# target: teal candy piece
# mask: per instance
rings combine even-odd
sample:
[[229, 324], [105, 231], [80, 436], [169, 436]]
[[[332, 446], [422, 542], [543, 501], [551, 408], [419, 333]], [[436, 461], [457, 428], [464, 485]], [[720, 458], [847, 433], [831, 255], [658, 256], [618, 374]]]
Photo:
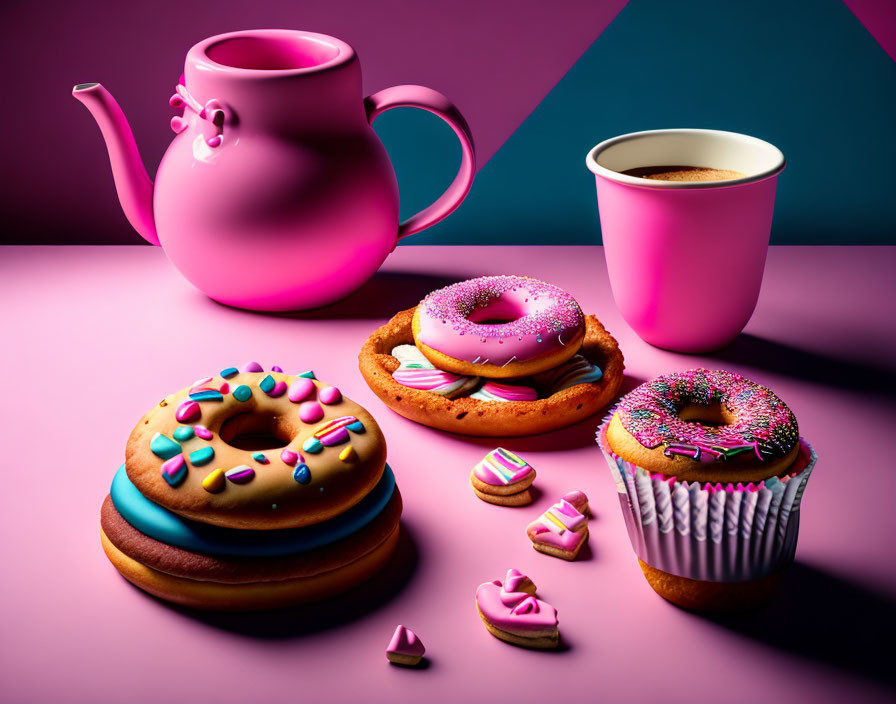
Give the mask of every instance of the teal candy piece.
[[198, 467], [209, 463], [215, 456], [214, 450], [211, 446], [207, 446], [190, 453], [189, 457], [190, 463]]
[[174, 438], [179, 442], [183, 442], [187, 441], [191, 439], [195, 436], [195, 432], [192, 426], [181, 426], [176, 429], [173, 434]]
[[163, 543], [196, 552], [225, 556], [256, 557], [275, 557], [307, 551], [338, 541], [360, 530], [381, 513], [391, 497], [395, 488], [394, 476], [387, 465], [379, 482], [370, 493], [348, 511], [325, 522], [302, 528], [265, 531], [228, 529], [188, 520], [154, 503], [142, 495], [128, 478], [123, 464], [115, 474], [110, 492], [115, 508], [127, 522], [146, 535]]
[[303, 446], [303, 450], [311, 454], [318, 454], [323, 450], [323, 446], [318, 439], [313, 437], [309, 437], [304, 441]]
[[240, 385], [233, 391], [233, 395], [236, 400], [241, 402], [245, 402], [249, 400], [252, 395], [252, 391], [250, 387], [246, 385]]
[[176, 442], [162, 434], [156, 433], [152, 438], [150, 444], [151, 451], [158, 457], [164, 460], [167, 460], [176, 455], [182, 452], [181, 446]]
[[346, 426], [347, 429], [358, 434], [363, 434], [366, 430], [364, 426], [360, 421], [356, 421]]
[[270, 393], [273, 389], [276, 383], [275, 379], [272, 376], [268, 375], [259, 383], [260, 388], [266, 393]]
[[200, 391], [188, 394], [193, 401], [223, 401], [223, 396], [219, 391], [211, 389]]
[[306, 464], [300, 464], [294, 469], [293, 478], [299, 483], [306, 486], [311, 480], [310, 470]]
[[177, 486], [185, 479], [187, 472], [187, 468], [185, 464], [183, 464], [172, 474], [167, 472], [163, 472], [162, 475], [169, 485], [173, 487]]
[[229, 379], [239, 373], [239, 370], [235, 367], [228, 367], [220, 372], [220, 375], [222, 378]]
[[307, 378], [310, 379], [315, 380], [316, 378], [313, 371], [309, 370], [309, 371], [304, 372], [297, 375], [299, 377]]
[[264, 453], [258, 452], [252, 453], [252, 458], [258, 462], [264, 464], [268, 464], [269, 461]]

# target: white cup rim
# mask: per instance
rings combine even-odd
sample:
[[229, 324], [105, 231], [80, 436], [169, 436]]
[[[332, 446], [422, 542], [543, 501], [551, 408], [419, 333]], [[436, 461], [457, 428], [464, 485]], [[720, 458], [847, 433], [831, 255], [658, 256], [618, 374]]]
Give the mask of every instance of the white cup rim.
[[[770, 143], [755, 137], [734, 132], [719, 130], [695, 128], [673, 128], [669, 129], [647, 130], [620, 135], [603, 141], [591, 149], [586, 156], [586, 167], [595, 174], [618, 183], [644, 188], [671, 189], [693, 189], [727, 187], [735, 186], [767, 179], [778, 174], [786, 165], [785, 157], [779, 149]], [[644, 138], [656, 137], [664, 135], [704, 135], [718, 139], [728, 139], [764, 151], [768, 162], [767, 167], [741, 178], [711, 181], [667, 181], [642, 178], [624, 174], [601, 165], [598, 160], [601, 154], [609, 148], [621, 143]]]

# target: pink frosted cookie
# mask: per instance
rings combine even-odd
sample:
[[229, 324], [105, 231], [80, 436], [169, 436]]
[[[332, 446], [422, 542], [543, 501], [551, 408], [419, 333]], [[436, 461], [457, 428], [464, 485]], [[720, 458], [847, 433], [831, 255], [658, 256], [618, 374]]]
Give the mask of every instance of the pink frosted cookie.
[[416, 634], [411, 630], [402, 625], [398, 625], [386, 650], [387, 659], [394, 664], [409, 666], [415, 666], [420, 663], [425, 652], [425, 648]]
[[502, 448], [496, 448], [475, 465], [469, 477], [474, 494], [482, 500], [496, 505], [515, 506], [527, 505], [532, 502], [532, 494], [530, 488], [536, 476], [535, 470], [524, 460], [517, 455]]
[[557, 503], [553, 505], [541, 516], [527, 527], [527, 534], [537, 551], [567, 560], [574, 560], [588, 538], [588, 498], [583, 492], [574, 491], [567, 494]]
[[557, 648], [559, 641], [558, 621], [556, 608], [535, 597], [536, 587], [530, 579], [515, 569], [510, 569], [507, 573], [503, 584], [498, 580], [482, 584], [478, 588], [476, 594], [477, 610], [488, 631], [496, 637], [507, 642], [524, 647], [540, 649]]

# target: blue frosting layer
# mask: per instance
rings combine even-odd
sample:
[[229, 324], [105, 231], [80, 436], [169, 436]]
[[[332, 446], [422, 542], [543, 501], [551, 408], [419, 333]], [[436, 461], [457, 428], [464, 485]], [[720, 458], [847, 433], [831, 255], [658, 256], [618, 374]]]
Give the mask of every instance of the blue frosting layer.
[[114, 506], [125, 520], [139, 531], [161, 542], [188, 550], [222, 556], [273, 557], [303, 552], [329, 544], [355, 533], [375, 518], [384, 508], [393, 494], [395, 482], [391, 468], [386, 464], [382, 478], [369, 494], [348, 511], [325, 522], [301, 528], [273, 530], [241, 530], [208, 525], [184, 518], [144, 497], [129, 479], [123, 464], [114, 476], [110, 492]]

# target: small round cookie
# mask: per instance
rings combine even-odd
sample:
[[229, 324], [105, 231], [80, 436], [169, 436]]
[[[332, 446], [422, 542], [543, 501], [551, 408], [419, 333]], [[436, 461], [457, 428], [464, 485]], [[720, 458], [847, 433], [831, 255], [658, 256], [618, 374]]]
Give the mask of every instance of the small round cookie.
[[617, 343], [595, 316], [585, 316], [585, 338], [579, 352], [588, 362], [602, 370], [602, 377], [596, 381], [576, 384], [544, 398], [528, 401], [492, 402], [466, 396], [453, 399], [402, 385], [393, 378], [393, 374], [400, 366], [400, 361], [390, 354], [399, 345], [409, 345], [413, 342], [412, 323], [415, 308], [397, 314], [385, 325], [374, 331], [360, 351], [358, 364], [366, 382], [381, 400], [395, 412], [418, 423], [443, 430], [466, 435], [493, 437], [527, 436], [568, 426], [593, 415], [615, 398], [622, 384], [624, 361]]
[[624, 459], [651, 472], [683, 481], [705, 483], [754, 482], [780, 475], [789, 469], [799, 454], [799, 433], [796, 418], [784, 402], [769, 389], [739, 375], [723, 370], [694, 369], [687, 371], [662, 375], [636, 388], [621, 399], [607, 428], [607, 441], [612, 451]]
[[300, 527], [324, 521], [348, 510], [372, 490], [383, 474], [387, 446], [378, 425], [366, 410], [342, 395], [338, 388], [319, 382], [311, 372], [292, 376], [277, 368], [266, 374], [257, 363], [250, 363], [241, 370], [231, 367], [166, 397], [140, 420], [128, 439], [125, 462], [128, 476], [143, 496], [178, 514], [196, 521], [232, 528], [262, 530]]
[[436, 368], [463, 375], [502, 379], [517, 378], [548, 370], [564, 362], [577, 352], [585, 336], [584, 315], [573, 297], [560, 288], [529, 277], [501, 275], [481, 277], [451, 285], [428, 294], [416, 309], [412, 324], [414, 343]]
[[530, 504], [533, 498], [530, 489], [536, 475], [535, 469], [516, 454], [502, 448], [496, 448], [485, 456], [471, 471], [470, 480], [474, 494], [483, 501], [497, 505], [512, 506], [521, 506]]

